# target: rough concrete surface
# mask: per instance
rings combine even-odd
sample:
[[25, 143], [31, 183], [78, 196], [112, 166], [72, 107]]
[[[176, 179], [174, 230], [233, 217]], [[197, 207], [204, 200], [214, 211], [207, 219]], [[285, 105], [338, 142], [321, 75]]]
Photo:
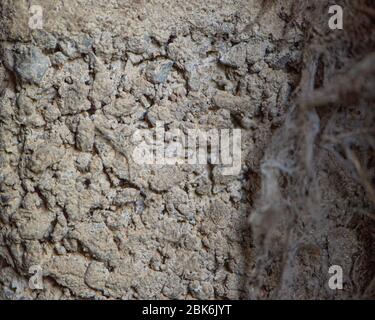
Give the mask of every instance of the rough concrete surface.
[[[264, 163], [274, 167], [288, 167], [287, 163], [277, 163], [267, 148], [289, 142], [293, 153], [294, 138], [279, 141], [274, 139], [284, 137], [280, 130], [293, 134], [293, 129], [285, 129], [289, 112], [296, 106], [291, 102], [300, 89], [303, 70], [308, 69], [306, 49], [309, 38], [302, 18], [293, 21], [295, 1], [226, 0], [190, 1], [61, 0], [25, 1], [2, 0], [0, 6], [0, 299], [216, 299], [283, 298], [351, 298], [364, 292], [373, 275], [373, 231], [358, 229], [374, 227], [370, 218], [373, 206], [356, 178], [345, 174], [329, 153], [323, 154], [316, 163], [319, 168], [317, 175], [323, 196], [318, 217], [299, 221], [288, 239], [296, 244], [288, 252], [294, 257], [285, 260], [283, 239], [290, 227], [281, 230], [281, 236], [271, 240], [279, 245], [266, 248], [257, 233], [265, 223], [257, 223], [257, 214], [266, 211], [263, 200], [286, 213], [296, 203], [294, 211], [307, 212], [294, 191], [302, 189], [303, 181], [277, 176], [278, 182], [290, 195], [285, 202], [264, 193]], [[242, 166], [239, 175], [222, 176], [219, 165], [145, 165], [134, 162], [130, 155], [139, 142], [133, 134], [136, 130], [154, 128], [158, 121], [163, 121], [166, 130], [195, 128], [242, 129]], [[340, 264], [348, 275], [344, 291], [338, 294], [329, 290], [327, 265]], [[32, 29], [29, 25], [31, 5], [41, 5], [43, 9], [43, 29]], [[43, 289], [30, 289], [30, 269], [40, 265], [43, 277]], [[329, 127], [327, 111], [320, 109], [322, 127]], [[286, 275], [281, 272], [280, 261], [284, 261], [292, 271]], [[349, 278], [357, 267], [361, 270], [361, 280]], [[363, 117], [352, 112], [360, 127], [365, 127]], [[368, 164], [374, 175], [374, 158]], [[329, 120], [343, 123], [336, 115]], [[374, 119], [372, 114], [367, 121], [370, 127]], [[265, 229], [272, 229], [272, 218]], [[361, 105], [363, 110], [369, 108], [369, 103]], [[260, 227], [252, 230], [250, 223]]]

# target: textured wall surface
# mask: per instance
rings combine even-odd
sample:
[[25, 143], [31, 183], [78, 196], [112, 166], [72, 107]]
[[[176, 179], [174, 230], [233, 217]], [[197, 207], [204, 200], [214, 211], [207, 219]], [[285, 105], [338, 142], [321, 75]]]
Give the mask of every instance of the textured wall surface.
[[[293, 1], [274, 2], [253, 0], [163, 1], [117, 1], [113, 0], [45, 1], [2, 0], [0, 4], [1, 41], [0, 68], [0, 299], [7, 299], [212, 299], [263, 298], [271, 296], [280, 281], [280, 247], [271, 249], [272, 257], [265, 256], [252, 238], [249, 218], [262, 185], [261, 163], [273, 137], [283, 125], [292, 106], [291, 98], [301, 80], [306, 38], [305, 25], [291, 21]], [[341, 220], [344, 211], [348, 218], [356, 209], [369, 211], [361, 184], [334, 177], [334, 168], [325, 175], [322, 170], [319, 174], [329, 208], [320, 212], [325, 218], [328, 211], [342, 222], [323, 223], [332, 233], [326, 233], [313, 244], [309, 241], [296, 241], [297, 258], [293, 260], [299, 269], [292, 272], [320, 278], [306, 285], [305, 280], [292, 280], [296, 287], [287, 287], [283, 297], [331, 297], [329, 292], [320, 290], [326, 281], [325, 266], [336, 259], [347, 268], [353, 265], [353, 258], [365, 244], [357, 236], [354, 224]], [[163, 121], [166, 132], [176, 129], [242, 129], [242, 165], [239, 175], [220, 175], [220, 165], [145, 165], [135, 162], [130, 155], [140, 142], [134, 136], [135, 130], [155, 128], [157, 121]], [[33, 3], [43, 7], [43, 28], [30, 29], [30, 7]], [[39, 265], [43, 274], [44, 290], [33, 290], [29, 285], [30, 269]], [[299, 224], [306, 236], [318, 226]], [[340, 195], [342, 183], [351, 190], [346, 196]], [[326, 157], [327, 165], [320, 162], [324, 168], [337, 165]], [[280, 205], [272, 194], [267, 203]], [[287, 179], [278, 178], [287, 190]], [[349, 287], [347, 296], [351, 296], [354, 289]], [[291, 196], [289, 200], [295, 204], [299, 202]], [[258, 253], [267, 263], [260, 263]], [[257, 281], [250, 280], [255, 271]]]

